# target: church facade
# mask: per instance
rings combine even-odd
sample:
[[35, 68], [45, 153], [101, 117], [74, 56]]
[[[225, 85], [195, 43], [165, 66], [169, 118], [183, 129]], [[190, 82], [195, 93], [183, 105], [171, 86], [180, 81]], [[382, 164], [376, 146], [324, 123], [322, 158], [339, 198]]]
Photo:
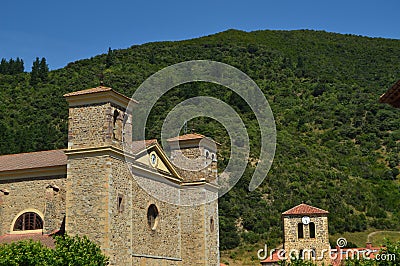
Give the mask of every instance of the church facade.
[[[123, 142], [136, 121], [126, 109], [131, 99], [107, 87], [101, 87], [66, 94], [65, 97], [69, 104], [68, 148], [63, 150], [55, 150], [0, 156], [0, 241], [4, 240], [29, 238], [38, 239], [57, 232], [65, 232], [71, 235], [85, 235], [98, 244], [106, 255], [110, 257], [110, 265], [219, 265], [219, 235], [217, 194], [218, 196], [216, 146], [211, 139], [199, 134], [189, 134], [170, 139], [172, 159], [168, 159], [164, 151], [156, 140], [146, 140], [144, 145], [134, 142]], [[188, 157], [195, 157], [206, 167], [197, 171], [181, 170], [174, 166], [173, 161], [181, 159], [175, 149], [180, 146], [182, 154]], [[205, 199], [214, 199], [195, 206], [178, 204], [185, 197], [185, 193], [194, 189]], [[173, 204], [169, 201], [154, 197], [144, 189], [142, 183], [155, 188], [167, 197], [173, 198], [177, 204]], [[130, 149], [124, 151], [124, 145], [128, 145]]]

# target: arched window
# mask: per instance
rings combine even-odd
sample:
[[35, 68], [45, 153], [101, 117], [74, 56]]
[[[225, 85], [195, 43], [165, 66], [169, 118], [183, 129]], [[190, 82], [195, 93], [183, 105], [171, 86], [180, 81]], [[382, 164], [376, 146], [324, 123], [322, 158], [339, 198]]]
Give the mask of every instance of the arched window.
[[158, 223], [158, 217], [159, 213], [157, 208], [156, 205], [152, 204], [148, 207], [147, 216], [148, 224], [151, 229], [152, 230], [156, 230]]
[[19, 216], [15, 222], [13, 230], [16, 231], [35, 230], [39, 229], [43, 229], [43, 223], [42, 219], [37, 213], [33, 212], [26, 212]]
[[310, 234], [310, 238], [315, 238], [315, 234], [316, 230], [315, 225], [312, 221], [311, 223], [309, 223]]
[[304, 236], [303, 223], [298, 223], [298, 238], [300, 239], [304, 238]]
[[299, 254], [299, 259], [302, 260], [304, 259], [304, 256], [303, 249], [300, 249]]

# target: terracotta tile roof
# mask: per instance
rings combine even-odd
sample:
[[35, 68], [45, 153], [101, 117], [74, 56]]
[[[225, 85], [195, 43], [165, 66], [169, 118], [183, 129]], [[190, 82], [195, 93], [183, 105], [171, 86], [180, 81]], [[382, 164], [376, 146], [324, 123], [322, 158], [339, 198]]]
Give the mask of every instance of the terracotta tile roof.
[[103, 86], [99, 86], [99, 87], [92, 88], [78, 91], [69, 93], [64, 95], [64, 97], [67, 97], [81, 95], [94, 93], [101, 92], [111, 91], [112, 89], [113, 88]]
[[328, 214], [329, 212], [322, 209], [317, 208], [306, 204], [302, 203], [282, 213], [282, 215], [297, 215], [316, 214]]
[[354, 255], [356, 259], [357, 257], [356, 253], [359, 253], [359, 257], [362, 258], [364, 256], [371, 259], [374, 259], [379, 252], [384, 248], [382, 247], [372, 247], [372, 245], [367, 243], [367, 247], [357, 248], [341, 248], [337, 246], [336, 249], [331, 249], [331, 258], [336, 258], [331, 260], [331, 264], [334, 266], [342, 265], [342, 261], [348, 259], [352, 259], [353, 254]]
[[276, 263], [280, 261], [281, 260], [278, 255], [278, 251], [275, 251], [272, 253], [272, 257], [271, 255], [267, 255], [269, 256], [264, 260], [260, 262], [261, 264], [272, 263]]
[[38, 168], [47, 167], [58, 166], [62, 166], [67, 164], [67, 157], [63, 150], [50, 150], [48, 151], [43, 151], [27, 153], [23, 153], [6, 155], [0, 156], [0, 172], [6, 171], [10, 171], [24, 169]]
[[201, 134], [195, 133], [189, 133], [191, 134], [187, 134], [179, 136], [173, 138], [167, 139], [168, 142], [177, 141], [188, 140], [201, 139], [205, 138], [205, 136]]
[[394, 107], [399, 108], [400, 106], [400, 80], [398, 80], [395, 84], [382, 95], [380, 97], [379, 102], [382, 103], [387, 103], [393, 106]]
[[51, 235], [44, 234], [40, 233], [28, 233], [26, 234], [7, 234], [0, 236], [0, 244], [5, 244], [26, 240], [40, 241], [42, 244], [48, 247], [53, 248], [55, 247], [55, 241]]
[[69, 93], [68, 93], [62, 96], [66, 97], [77, 96], [81, 95], [97, 93], [102, 92], [106, 92], [111, 91], [129, 100], [132, 100], [137, 103], [138, 102], [116, 91], [109, 87], [102, 86], [98, 86], [98, 87], [82, 90]]
[[132, 146], [132, 151], [134, 154], [138, 153], [142, 151], [146, 148], [152, 145], [157, 143], [157, 139], [152, 139], [148, 140], [145, 140], [145, 143], [146, 147], [143, 147], [143, 141], [133, 141]]

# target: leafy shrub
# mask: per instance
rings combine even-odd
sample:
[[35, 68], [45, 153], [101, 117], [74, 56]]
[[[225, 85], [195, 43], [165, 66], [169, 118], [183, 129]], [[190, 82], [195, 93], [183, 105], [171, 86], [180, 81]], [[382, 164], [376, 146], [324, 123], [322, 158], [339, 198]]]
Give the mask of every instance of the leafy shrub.
[[67, 235], [62, 236], [56, 236], [56, 245], [55, 249], [48, 248], [39, 242], [37, 242], [30, 240], [26, 240], [9, 244], [4, 244], [0, 245], [0, 266], [17, 266], [21, 265], [28, 266], [63, 266], [67, 265], [82, 266], [99, 266], [108, 265], [108, 259], [101, 251], [97, 245], [89, 240], [86, 236], [82, 237], [77, 236], [71, 237]]

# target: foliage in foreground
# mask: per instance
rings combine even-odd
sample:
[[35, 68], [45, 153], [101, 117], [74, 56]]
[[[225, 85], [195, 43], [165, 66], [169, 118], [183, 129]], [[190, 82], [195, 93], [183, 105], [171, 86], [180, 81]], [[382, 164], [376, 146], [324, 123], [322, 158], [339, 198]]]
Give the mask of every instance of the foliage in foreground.
[[63, 266], [67, 265], [82, 266], [97, 266], [108, 265], [108, 259], [101, 251], [97, 245], [89, 240], [86, 236], [82, 237], [77, 236], [71, 237], [67, 235], [55, 237], [56, 243], [55, 249], [48, 248], [39, 242], [28, 240], [7, 244], [0, 245], [0, 266], [17, 266], [21, 265], [28, 266], [33, 266], [37, 265], [44, 266]]

